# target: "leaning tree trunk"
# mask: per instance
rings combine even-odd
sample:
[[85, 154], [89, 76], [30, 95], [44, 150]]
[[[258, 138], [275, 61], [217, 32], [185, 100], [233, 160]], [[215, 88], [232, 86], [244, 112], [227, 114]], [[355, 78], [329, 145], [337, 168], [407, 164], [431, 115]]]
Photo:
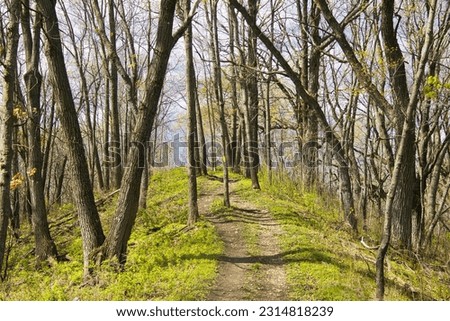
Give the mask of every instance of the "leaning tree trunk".
[[71, 176], [73, 199], [77, 209], [83, 243], [83, 257], [86, 276], [89, 272], [88, 268], [91, 260], [93, 251], [99, 247], [104, 242], [104, 236], [99, 215], [95, 203], [81, 132], [78, 121], [78, 117], [73, 98], [64, 58], [57, 16], [55, 9], [55, 2], [43, 0], [37, 0], [38, 8], [43, 17], [43, 26], [46, 38], [46, 46], [45, 51], [49, 68], [49, 74], [52, 80], [54, 87], [54, 94], [57, 105], [57, 109], [68, 152], [68, 158], [71, 166]]
[[129, 148], [127, 165], [124, 172], [116, 212], [111, 224], [110, 232], [107, 237], [102, 251], [104, 258], [117, 258], [122, 265], [126, 262], [127, 245], [136, 217], [139, 201], [139, 191], [140, 185], [135, 182], [140, 182], [143, 168], [140, 166], [144, 161], [144, 144], [149, 139], [157, 112], [171, 51], [176, 42], [181, 36], [187, 26], [187, 22], [172, 36], [172, 31], [176, 2], [176, 0], [161, 0], [160, 13], [157, 31], [157, 36], [153, 56], [149, 66], [148, 74], [145, 84], [145, 96], [138, 113], [135, 128], [132, 134], [130, 149]]
[[2, 96], [2, 103], [0, 106], [0, 273], [3, 272], [3, 264], [7, 232], [8, 221], [11, 216], [10, 191], [12, 151], [12, 139], [13, 121], [14, 93], [16, 77], [17, 57], [19, 38], [20, 0], [14, 0], [9, 2], [9, 21], [6, 32], [6, 58], [4, 63]]

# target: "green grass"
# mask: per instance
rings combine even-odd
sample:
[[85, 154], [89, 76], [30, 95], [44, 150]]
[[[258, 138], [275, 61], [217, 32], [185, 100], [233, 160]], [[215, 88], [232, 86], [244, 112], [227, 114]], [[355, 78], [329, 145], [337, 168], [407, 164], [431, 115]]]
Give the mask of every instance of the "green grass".
[[[304, 191], [300, 185], [285, 176], [274, 176], [271, 185], [264, 173], [260, 176], [261, 191], [252, 190], [250, 181], [242, 178], [237, 184], [235, 191], [242, 198], [270, 211], [274, 217], [281, 225], [284, 231], [280, 241], [287, 267], [288, 286], [290, 290], [289, 297], [293, 300], [373, 300], [375, 296], [375, 267], [373, 263], [376, 253], [363, 248], [352, 235], [348, 226], [344, 223], [338, 200], [333, 197], [323, 197], [312, 191]], [[391, 253], [389, 257], [390, 262], [387, 274], [386, 300], [402, 300], [421, 299], [430, 297], [441, 300], [448, 300], [450, 296], [449, 276], [435, 271], [426, 274], [417, 269], [407, 268], [408, 264], [412, 266], [408, 259]], [[414, 288], [425, 292], [425, 296], [412, 297], [399, 280], [403, 280]]]
[[[106, 262], [95, 271], [97, 286], [83, 284], [82, 252], [80, 234], [75, 220], [69, 220], [75, 210], [71, 204], [66, 204], [52, 211], [50, 217], [52, 233], [60, 253], [69, 259], [65, 262], [48, 262], [37, 269], [33, 253], [33, 239], [29, 226], [24, 225], [20, 240], [8, 240], [11, 250], [8, 262], [8, 278], [0, 284], [0, 300], [200, 300], [205, 298], [217, 274], [217, 258], [224, 250], [213, 226], [209, 222], [201, 221], [191, 230], [184, 229], [187, 218], [187, 175], [184, 167], [170, 170], [155, 171], [152, 176], [146, 210], [140, 210], [129, 244], [127, 263], [124, 272], [117, 273], [116, 268]], [[375, 291], [375, 267], [373, 263], [376, 253], [363, 248], [351, 234], [343, 219], [338, 200], [331, 196], [323, 197], [313, 191], [304, 191], [302, 186], [282, 175], [275, 174], [270, 185], [265, 174], [260, 175], [262, 191], [252, 190], [250, 181], [237, 174], [230, 173], [233, 180], [237, 180], [233, 187], [234, 193], [258, 207], [268, 209], [284, 230], [280, 242], [287, 268], [289, 296], [293, 300], [373, 300]], [[429, 299], [450, 300], [450, 276], [443, 270], [430, 264], [424, 265], [390, 249], [388, 259], [386, 300]], [[243, 233], [250, 255], [258, 255], [256, 226], [247, 223]], [[100, 209], [106, 231], [114, 214], [116, 197]], [[232, 211], [223, 206], [223, 200], [218, 197], [211, 205], [211, 212], [220, 214], [230, 220], [234, 220]], [[220, 181], [199, 177], [200, 194], [220, 187]], [[408, 285], [422, 292], [413, 297], [405, 289]], [[256, 263], [251, 266], [250, 273], [257, 275], [262, 267]]]
[[[33, 243], [30, 235], [24, 237], [14, 245], [10, 255], [8, 279], [0, 285], [0, 300], [189, 300], [200, 300], [205, 298], [216, 275], [217, 265], [216, 257], [222, 253], [222, 245], [211, 224], [203, 221], [199, 222], [194, 228], [187, 231], [183, 230], [187, 217], [187, 176], [184, 167], [171, 170], [155, 172], [151, 180], [146, 210], [140, 210], [129, 244], [128, 258], [124, 271], [119, 273], [106, 262], [96, 270], [97, 285], [91, 286], [83, 284], [83, 275], [81, 241], [78, 228], [71, 222], [57, 228], [67, 230], [55, 237], [59, 250], [70, 259], [66, 262], [52, 262], [36, 270], [34, 257], [32, 253]], [[104, 222], [111, 220], [115, 207], [115, 199], [103, 208], [101, 215]], [[72, 206], [66, 205], [53, 214], [59, 216], [73, 210]]]

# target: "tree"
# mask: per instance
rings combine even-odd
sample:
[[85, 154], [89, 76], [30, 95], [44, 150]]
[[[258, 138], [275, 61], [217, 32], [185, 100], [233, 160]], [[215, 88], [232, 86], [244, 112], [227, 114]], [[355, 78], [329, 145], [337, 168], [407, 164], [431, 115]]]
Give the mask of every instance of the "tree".
[[54, 93], [55, 99], [57, 103], [57, 112], [60, 120], [68, 151], [68, 158], [70, 163], [73, 199], [76, 205], [79, 219], [83, 243], [83, 256], [85, 275], [88, 276], [89, 272], [89, 266], [92, 259], [92, 254], [105, 240], [99, 215], [95, 203], [82, 137], [68, 76], [64, 58], [57, 15], [55, 9], [56, 2], [41, 0], [37, 0], [37, 7], [43, 18], [43, 28], [45, 32], [46, 45], [45, 52], [49, 68], [49, 73], [53, 83]]
[[111, 154], [112, 161], [109, 161], [112, 168], [113, 185], [116, 189], [120, 188], [123, 173], [122, 169], [121, 142], [120, 134], [119, 103], [118, 96], [119, 84], [118, 75], [119, 69], [121, 75], [129, 87], [132, 88], [132, 80], [126, 72], [118, 56], [117, 45], [115, 5], [113, 1], [108, 1], [107, 8], [109, 23], [109, 38], [107, 37], [106, 30], [105, 21], [101, 13], [99, 5], [97, 0], [92, 1], [92, 10], [97, 22], [94, 25], [103, 45], [107, 49], [109, 59], [105, 63], [110, 65], [108, 70], [110, 99], [109, 111], [111, 118], [111, 140], [108, 144]]
[[41, 150], [41, 133], [40, 129], [41, 113], [41, 91], [42, 77], [39, 71], [40, 53], [40, 37], [42, 25], [42, 20], [39, 13], [35, 13], [33, 30], [31, 29], [30, 22], [30, 6], [29, 1], [24, 1], [22, 8], [22, 26], [26, 59], [27, 71], [24, 76], [25, 80], [28, 116], [27, 126], [28, 138], [28, 174], [33, 226], [35, 241], [35, 254], [38, 260], [42, 261], [50, 257], [57, 257], [57, 250], [54, 242], [50, 234], [47, 217], [47, 211], [45, 202], [44, 183], [42, 176], [43, 156]]
[[[197, 130], [196, 109], [196, 85], [195, 83], [196, 79], [193, 59], [192, 40], [192, 26], [189, 25], [184, 34], [186, 65], [186, 93], [187, 101], [188, 123], [188, 129], [187, 133], [188, 137], [188, 161], [189, 191], [189, 202], [188, 225], [193, 225], [199, 218], [197, 199], [197, 183], [196, 172], [200, 170], [196, 168], [195, 150], [196, 148], [196, 134]], [[191, 8], [191, 0], [184, 0], [183, 6], [183, 10], [184, 19], [187, 19]]]
[[236, 0], [230, 0], [230, 4], [239, 11], [249, 25], [261, 41], [272, 54], [294, 85], [297, 93], [314, 112], [325, 133], [325, 139], [330, 145], [334, 153], [336, 159], [339, 164], [339, 169], [341, 188], [341, 193], [345, 218], [355, 232], [357, 229], [357, 220], [355, 216], [354, 200], [349, 171], [348, 161], [341, 144], [335, 132], [328, 122], [327, 118], [316, 99], [308, 93], [302, 84], [301, 79], [299, 74], [295, 72], [291, 66], [274, 44], [258, 26], [253, 18], [249, 14], [245, 8]]
[[16, 80], [17, 54], [18, 50], [19, 36], [20, 6], [20, 0], [13, 0], [8, 3], [9, 19], [6, 31], [6, 36], [5, 59], [1, 62], [4, 67], [2, 90], [2, 104], [0, 107], [0, 271], [3, 271], [3, 265], [5, 250], [8, 223], [11, 216], [10, 191], [11, 173], [12, 147], [13, 114]]
[[213, 67], [213, 77], [214, 97], [218, 108], [221, 130], [223, 157], [223, 175], [224, 197], [224, 204], [226, 207], [230, 207], [229, 177], [229, 158], [227, 150], [230, 145], [229, 142], [229, 138], [228, 129], [225, 118], [225, 106], [221, 70], [221, 65], [219, 53], [219, 49], [217, 9], [218, 1], [216, 0], [210, 0], [210, 13], [207, 12], [207, 20], [209, 27], [211, 42], [210, 48]]
[[[384, 52], [389, 73], [391, 86], [393, 93], [393, 112], [394, 124], [396, 132], [401, 133], [405, 122], [405, 116], [410, 99], [410, 94], [408, 88], [405, 60], [398, 42], [394, 22], [395, 1], [389, 1], [383, 0], [381, 6], [381, 32], [384, 42]], [[406, 132], [405, 153], [401, 168], [401, 172], [397, 186], [394, 199], [392, 223], [394, 240], [403, 248], [411, 250], [412, 244], [412, 211], [416, 209], [413, 202], [420, 202], [420, 198], [416, 194], [418, 182], [416, 178], [415, 163], [415, 130], [410, 130]], [[400, 144], [399, 138], [397, 138], [396, 145]], [[414, 122], [414, 115], [409, 121]]]
[[149, 139], [155, 119], [171, 52], [173, 47], [186, 30], [191, 21], [196, 5], [193, 6], [188, 18], [176, 32], [172, 34], [175, 12], [177, 0], [162, 0], [160, 6], [160, 13], [157, 30], [157, 34], [154, 53], [150, 63], [145, 85], [145, 95], [138, 111], [135, 128], [131, 137], [131, 145], [128, 154], [127, 165], [123, 175], [119, 198], [115, 215], [112, 221], [110, 230], [102, 249], [103, 258], [117, 258], [122, 265], [126, 262], [127, 245], [135, 220], [139, 202], [139, 184], [134, 184], [141, 181], [144, 158], [144, 145]]
[[[408, 165], [409, 160], [407, 158], [411, 147], [409, 147], [411, 135], [414, 135], [415, 126], [414, 121], [415, 116], [419, 99], [419, 93], [422, 83], [424, 77], [425, 69], [433, 39], [433, 29], [435, 20], [435, 16], [437, 8], [437, 0], [433, 0], [430, 4], [430, 10], [425, 28], [425, 36], [423, 46], [421, 51], [417, 68], [407, 106], [403, 124], [402, 133], [398, 149], [396, 153], [394, 167], [384, 213], [384, 221], [383, 234], [380, 247], [377, 256], [376, 267], [377, 299], [383, 300], [385, 292], [384, 267], [384, 261], [390, 243], [393, 218], [396, 209], [394, 204], [396, 199], [395, 195], [398, 190], [398, 186], [402, 181], [402, 176], [406, 174], [403, 171], [403, 167]], [[389, 11], [389, 7], [384, 9]], [[389, 6], [389, 4], [384, 5]]]
[[[247, 141], [247, 152], [249, 159], [248, 161], [250, 174], [252, 181], [252, 185], [253, 189], [260, 189], [258, 177], [259, 163], [258, 140], [258, 121], [259, 103], [258, 84], [257, 69], [258, 65], [257, 60], [257, 35], [253, 29], [249, 27], [248, 34], [248, 46], [247, 61], [248, 67], [244, 74], [245, 74], [245, 82], [248, 98], [244, 114], [246, 128], [245, 129]], [[254, 21], [256, 21], [259, 3], [259, 0], [252, 0], [247, 2], [249, 6], [248, 11], [250, 18]]]

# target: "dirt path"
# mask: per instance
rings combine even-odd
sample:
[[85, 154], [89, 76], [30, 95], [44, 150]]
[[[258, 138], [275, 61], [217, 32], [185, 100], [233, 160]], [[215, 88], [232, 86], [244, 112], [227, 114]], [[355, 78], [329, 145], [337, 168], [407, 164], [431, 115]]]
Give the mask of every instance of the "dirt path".
[[[232, 192], [231, 196], [232, 212], [212, 216], [208, 212], [209, 206], [214, 198], [220, 197], [220, 189], [203, 196], [200, 200], [200, 212], [206, 216], [208, 220], [214, 224], [224, 244], [224, 253], [219, 259], [219, 273], [211, 292], [207, 299], [212, 301], [255, 300], [287, 300], [286, 274], [278, 241], [278, 237], [282, 232], [281, 228], [268, 212], [256, 207], [252, 204], [241, 199]], [[230, 188], [233, 190], [233, 183]]]

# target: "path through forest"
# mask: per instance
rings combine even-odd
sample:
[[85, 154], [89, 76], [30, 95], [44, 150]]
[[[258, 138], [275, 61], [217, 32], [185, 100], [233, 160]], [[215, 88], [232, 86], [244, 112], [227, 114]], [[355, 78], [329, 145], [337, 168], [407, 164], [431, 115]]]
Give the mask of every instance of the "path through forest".
[[199, 200], [199, 210], [208, 220], [214, 224], [224, 244], [224, 254], [219, 257], [219, 267], [218, 276], [207, 299], [212, 301], [235, 300], [287, 300], [286, 273], [278, 240], [278, 236], [282, 233], [281, 227], [271, 216], [269, 212], [239, 198], [234, 192], [235, 184], [231, 184], [231, 197], [232, 211], [220, 214], [212, 215], [209, 210], [214, 199], [222, 196], [220, 188], [201, 196]]

